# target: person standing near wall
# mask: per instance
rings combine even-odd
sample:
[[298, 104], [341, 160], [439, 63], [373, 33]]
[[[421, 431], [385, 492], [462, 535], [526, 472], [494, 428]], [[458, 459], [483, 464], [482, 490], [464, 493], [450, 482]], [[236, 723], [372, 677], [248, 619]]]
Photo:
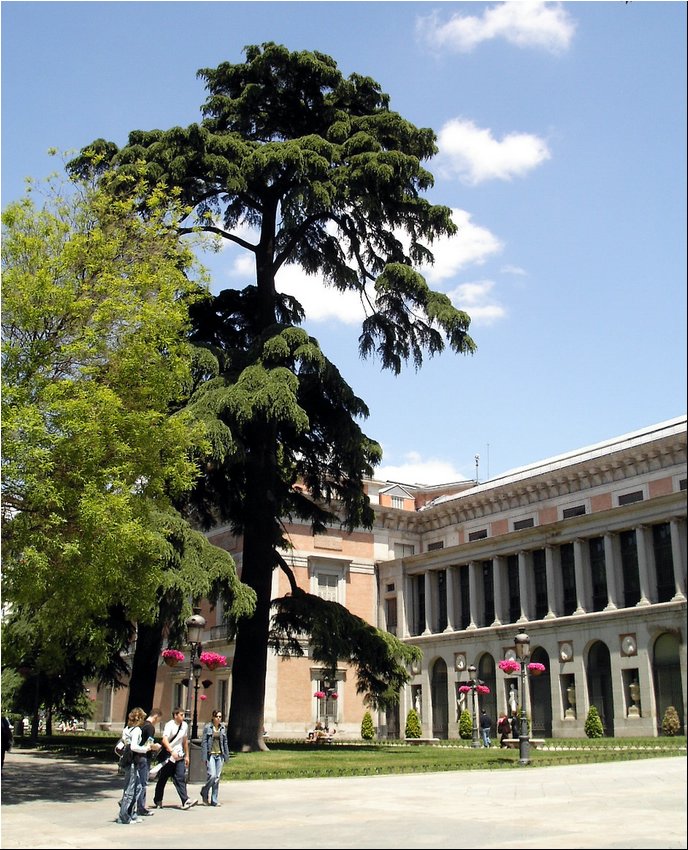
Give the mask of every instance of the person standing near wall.
[[492, 721], [485, 709], [482, 709], [480, 717], [480, 728], [484, 747], [491, 747], [491, 740], [490, 736]]

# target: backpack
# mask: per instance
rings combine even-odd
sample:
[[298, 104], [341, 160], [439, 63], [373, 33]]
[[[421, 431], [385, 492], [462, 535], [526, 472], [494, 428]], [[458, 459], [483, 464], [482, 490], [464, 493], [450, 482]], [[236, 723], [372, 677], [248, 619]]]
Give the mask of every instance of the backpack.
[[118, 757], [118, 767], [123, 770], [132, 765], [134, 761], [134, 754], [130, 746], [132, 732], [132, 728], [125, 726], [122, 732], [121, 738], [115, 747], [115, 753]]

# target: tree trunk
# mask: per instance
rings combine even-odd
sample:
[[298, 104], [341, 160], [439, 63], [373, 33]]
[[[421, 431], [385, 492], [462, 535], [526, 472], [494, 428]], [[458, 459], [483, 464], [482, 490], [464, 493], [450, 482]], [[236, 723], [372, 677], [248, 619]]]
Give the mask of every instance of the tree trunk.
[[140, 707], [148, 714], [153, 706], [153, 703], [159, 658], [162, 644], [162, 635], [163, 627], [159, 621], [151, 625], [138, 624], [136, 646], [132, 663], [132, 668], [129, 686], [129, 695], [127, 707], [127, 714], [135, 707]]

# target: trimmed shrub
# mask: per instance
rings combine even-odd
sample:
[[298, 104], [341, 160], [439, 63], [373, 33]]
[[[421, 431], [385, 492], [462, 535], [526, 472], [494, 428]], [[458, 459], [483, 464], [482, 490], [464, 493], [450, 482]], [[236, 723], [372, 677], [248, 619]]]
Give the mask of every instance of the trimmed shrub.
[[680, 722], [678, 714], [674, 706], [668, 706], [665, 712], [662, 722], [662, 731], [665, 736], [675, 736], [680, 730]]
[[366, 741], [372, 741], [375, 737], [375, 730], [372, 717], [370, 712], [366, 711], [363, 717], [361, 728], [361, 738]]
[[604, 736], [604, 731], [601, 719], [597, 707], [592, 704], [589, 709], [585, 723], [584, 728], [587, 738], [600, 738]]
[[415, 709], [410, 709], [407, 715], [405, 729], [405, 738], [420, 738], [422, 735], [422, 729], [419, 716]]
[[459, 735], [462, 740], [470, 740], [472, 737], [472, 720], [470, 712], [465, 708], [461, 713], [459, 720]]

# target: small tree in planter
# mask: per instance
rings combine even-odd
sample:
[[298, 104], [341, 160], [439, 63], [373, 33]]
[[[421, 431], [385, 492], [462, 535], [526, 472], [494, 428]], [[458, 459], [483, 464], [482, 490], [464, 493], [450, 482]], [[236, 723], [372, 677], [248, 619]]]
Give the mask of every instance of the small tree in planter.
[[585, 723], [584, 728], [587, 738], [600, 738], [604, 736], [604, 731], [601, 719], [597, 707], [592, 704], [589, 709]]
[[407, 715], [405, 729], [405, 738], [420, 738], [422, 735], [422, 729], [419, 716], [415, 709], [410, 709]]
[[375, 735], [375, 730], [372, 717], [369, 711], [366, 711], [363, 717], [361, 728], [361, 738], [366, 741], [370, 741], [374, 739]]
[[665, 712], [662, 722], [662, 731], [665, 736], [674, 736], [680, 731], [680, 722], [678, 714], [674, 706], [668, 706]]
[[463, 709], [460, 715], [459, 722], [459, 735], [462, 740], [470, 740], [472, 737], [472, 720], [470, 712], [466, 709]]

